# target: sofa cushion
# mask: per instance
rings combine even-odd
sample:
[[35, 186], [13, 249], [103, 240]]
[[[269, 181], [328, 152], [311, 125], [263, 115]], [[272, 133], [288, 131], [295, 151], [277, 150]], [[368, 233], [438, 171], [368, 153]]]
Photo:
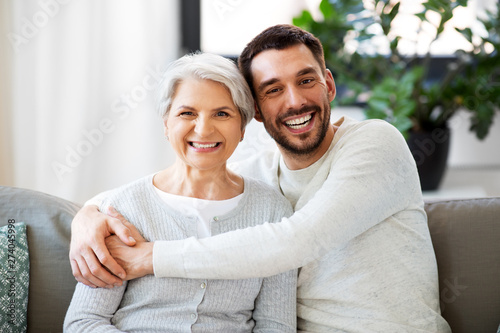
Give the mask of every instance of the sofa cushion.
[[500, 321], [500, 198], [481, 198], [477, 199], [451, 200], [427, 202], [425, 207], [428, 215], [429, 227], [437, 259], [439, 275], [441, 307], [443, 316], [449, 323], [454, 333], [467, 332], [496, 332]]
[[0, 186], [0, 226], [7, 225], [9, 219], [25, 222], [29, 248], [30, 272], [28, 312], [28, 332], [61, 332], [65, 314], [73, 293], [76, 281], [72, 275], [69, 260], [70, 225], [73, 217], [81, 206], [76, 204], [44, 193], [30, 190]]
[[26, 225], [22, 222], [18, 222], [10, 218], [7, 225], [0, 228], [0, 313], [0, 332], [26, 332], [27, 328], [27, 310], [28, 298], [29, 276], [29, 255], [26, 232]]

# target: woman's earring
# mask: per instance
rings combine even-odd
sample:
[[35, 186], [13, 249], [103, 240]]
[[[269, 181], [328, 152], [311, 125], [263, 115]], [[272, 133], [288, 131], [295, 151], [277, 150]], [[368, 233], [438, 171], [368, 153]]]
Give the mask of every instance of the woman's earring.
[[240, 142], [244, 141], [243, 140], [243, 137], [241, 137]]

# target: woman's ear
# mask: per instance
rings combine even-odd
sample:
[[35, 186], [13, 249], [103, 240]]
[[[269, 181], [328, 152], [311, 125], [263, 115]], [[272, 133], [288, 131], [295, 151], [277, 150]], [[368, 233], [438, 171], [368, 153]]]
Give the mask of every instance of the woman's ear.
[[164, 134], [167, 138], [168, 140], [168, 126], [167, 121], [168, 123], [168, 117], [166, 115], [163, 117], [164, 129]]

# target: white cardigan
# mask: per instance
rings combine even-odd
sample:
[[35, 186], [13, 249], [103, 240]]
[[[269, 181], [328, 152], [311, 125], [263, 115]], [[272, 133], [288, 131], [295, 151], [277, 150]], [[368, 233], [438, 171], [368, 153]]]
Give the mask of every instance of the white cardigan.
[[[233, 280], [158, 278], [150, 275], [130, 281], [112, 289], [92, 288], [78, 283], [66, 316], [64, 328], [65, 332], [175, 332], [290, 332], [296, 332], [296, 288], [297, 270], [291, 270], [271, 277]], [[112, 205], [134, 224], [148, 241], [180, 239], [197, 236], [198, 217], [194, 211], [189, 214], [182, 212], [175, 206], [165, 204], [155, 191], [151, 175], [106, 193], [100, 209]], [[236, 208], [226, 214], [213, 217], [210, 223], [210, 231], [214, 235], [254, 225], [265, 219], [277, 220], [292, 213], [289, 202], [276, 190], [261, 182], [245, 178], [244, 192]]]

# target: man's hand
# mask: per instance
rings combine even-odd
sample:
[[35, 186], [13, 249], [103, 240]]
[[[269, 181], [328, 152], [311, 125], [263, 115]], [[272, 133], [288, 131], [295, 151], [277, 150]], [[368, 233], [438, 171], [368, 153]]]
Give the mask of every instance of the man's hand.
[[[113, 259], [105, 245], [105, 238], [115, 233], [126, 245], [133, 246], [136, 244], [135, 236], [140, 235], [130, 223], [122, 216], [113, 209], [109, 211], [110, 216], [104, 214], [99, 211], [97, 206], [90, 205], [84, 207], [77, 213], [72, 222], [71, 228], [70, 261], [73, 274], [78, 281], [92, 287], [106, 287], [111, 288], [122, 284], [122, 279], [126, 278], [125, 270]], [[134, 232], [130, 229], [133, 228]]]
[[106, 246], [113, 257], [126, 272], [126, 280], [130, 280], [150, 274], [154, 274], [152, 260], [153, 242], [147, 242], [143, 240], [138, 240], [135, 246], [131, 247], [123, 243], [118, 236], [114, 235], [106, 238]]

